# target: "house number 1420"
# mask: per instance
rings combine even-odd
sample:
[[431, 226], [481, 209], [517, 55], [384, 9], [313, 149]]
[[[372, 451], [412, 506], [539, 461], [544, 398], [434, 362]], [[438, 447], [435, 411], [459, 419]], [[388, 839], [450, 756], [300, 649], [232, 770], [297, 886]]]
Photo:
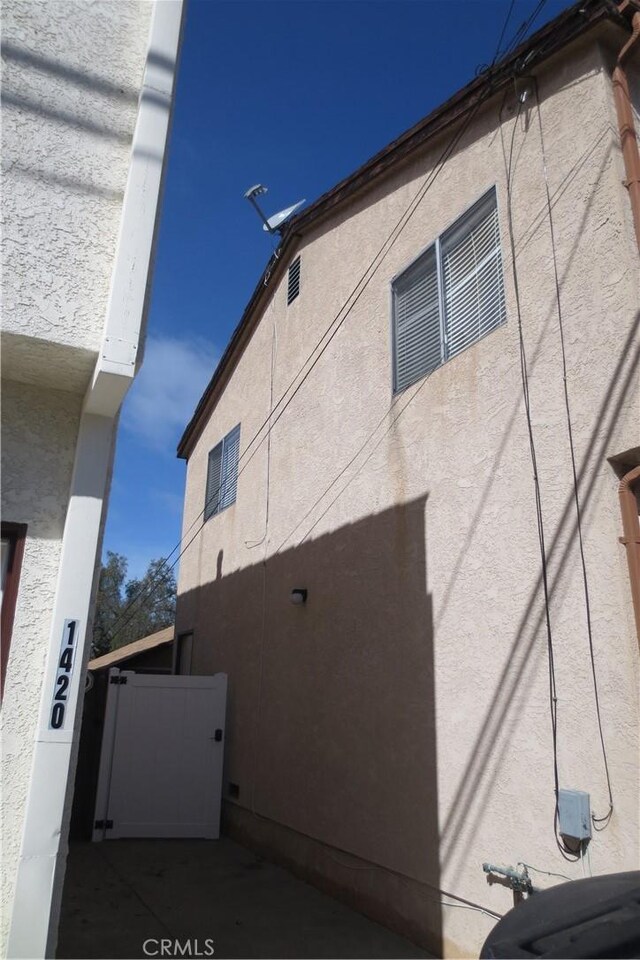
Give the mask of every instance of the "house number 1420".
[[77, 636], [79, 625], [79, 620], [67, 619], [64, 624], [62, 640], [57, 668], [50, 714], [49, 728], [56, 730], [62, 729], [65, 719], [72, 673], [74, 662]]

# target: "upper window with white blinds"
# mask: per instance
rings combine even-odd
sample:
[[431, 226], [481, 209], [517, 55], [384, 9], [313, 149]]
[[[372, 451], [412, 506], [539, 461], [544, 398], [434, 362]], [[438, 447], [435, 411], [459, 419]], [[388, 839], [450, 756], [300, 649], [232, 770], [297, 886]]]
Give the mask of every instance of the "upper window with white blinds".
[[205, 521], [234, 503], [236, 499], [239, 456], [240, 424], [233, 429], [209, 452], [205, 499], [204, 516]]
[[506, 320], [506, 314], [495, 187], [492, 188], [393, 283], [394, 392], [400, 392], [446, 361], [477, 341]]

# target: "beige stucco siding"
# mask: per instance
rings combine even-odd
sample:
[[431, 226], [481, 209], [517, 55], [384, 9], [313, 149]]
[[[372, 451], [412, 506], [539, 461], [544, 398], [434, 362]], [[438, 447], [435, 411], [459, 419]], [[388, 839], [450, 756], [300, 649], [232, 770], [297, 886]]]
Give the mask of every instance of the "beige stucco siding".
[[[356, 872], [326, 860], [320, 871], [337, 888], [359, 889], [366, 904], [388, 902], [392, 921], [422, 937], [428, 927], [449, 954], [476, 955], [492, 921], [480, 913], [432, 905], [447, 892], [502, 913], [512, 904], [505, 888], [487, 886], [480, 864], [525, 862], [578, 877], [582, 867], [562, 860], [553, 835], [554, 794], [544, 610], [529, 441], [522, 397], [518, 309], [510, 247], [505, 169], [513, 135], [512, 209], [521, 320], [528, 366], [532, 421], [542, 501], [557, 685], [560, 785], [589, 791], [596, 816], [607, 813], [607, 793], [595, 715], [565, 409], [554, 268], [536, 99], [530, 95], [516, 120], [514, 99], [490, 104], [476, 120], [371, 278], [318, 363], [271, 431], [269, 521], [266, 529], [267, 442], [242, 456], [236, 505], [210, 520], [181, 559], [177, 630], [195, 630], [193, 670], [229, 672], [228, 780], [239, 786], [239, 806], [363, 860]], [[606, 459], [638, 445], [638, 271], [604, 51], [587, 42], [551, 62], [538, 78], [551, 205], [597, 669], [615, 805], [613, 821], [590, 845], [594, 873], [633, 868], [638, 861], [638, 658], [616, 495], [617, 477]], [[446, 139], [301, 239], [301, 295], [287, 308], [285, 274], [188, 460], [184, 529], [191, 537], [203, 509], [208, 451], [239, 421], [242, 451], [268, 414], [272, 357], [274, 398], [280, 399], [437, 163]], [[397, 397], [391, 394], [390, 281], [493, 184], [497, 188], [507, 306], [507, 323]], [[297, 586], [310, 590], [306, 607], [291, 606], [288, 593]], [[312, 847], [291, 855], [309, 866]], [[368, 861], [401, 875], [376, 873]]]

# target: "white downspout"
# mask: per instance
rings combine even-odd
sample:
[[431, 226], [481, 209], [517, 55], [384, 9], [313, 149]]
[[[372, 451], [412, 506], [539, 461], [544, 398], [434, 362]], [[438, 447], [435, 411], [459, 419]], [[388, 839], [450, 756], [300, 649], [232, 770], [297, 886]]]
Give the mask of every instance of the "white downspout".
[[[50, 637], [16, 879], [7, 952], [8, 958], [42, 958], [54, 955], [67, 849], [68, 822], [73, 794], [75, 753], [83, 707], [79, 692], [88, 659], [87, 624], [91, 616], [92, 586], [101, 537], [103, 508], [108, 492], [115, 428], [121, 404], [135, 374], [137, 357], [144, 321], [173, 92], [182, 17], [182, 0], [155, 0], [148, 50], [133, 141], [101, 351], [83, 406], [66, 517]], [[70, 635], [69, 621], [75, 621], [73, 644], [75, 652], [62, 722], [56, 730], [51, 717], [62, 645]]]

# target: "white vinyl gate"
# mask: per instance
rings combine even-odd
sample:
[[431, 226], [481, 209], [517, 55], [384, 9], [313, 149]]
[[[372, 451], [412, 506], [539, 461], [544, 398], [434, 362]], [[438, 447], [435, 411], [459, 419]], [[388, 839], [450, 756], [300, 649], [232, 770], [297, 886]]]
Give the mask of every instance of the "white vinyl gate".
[[225, 673], [207, 677], [174, 675], [144, 674], [112, 668], [110, 672], [97, 793], [93, 840], [127, 837], [150, 838], [219, 838], [227, 679]]

